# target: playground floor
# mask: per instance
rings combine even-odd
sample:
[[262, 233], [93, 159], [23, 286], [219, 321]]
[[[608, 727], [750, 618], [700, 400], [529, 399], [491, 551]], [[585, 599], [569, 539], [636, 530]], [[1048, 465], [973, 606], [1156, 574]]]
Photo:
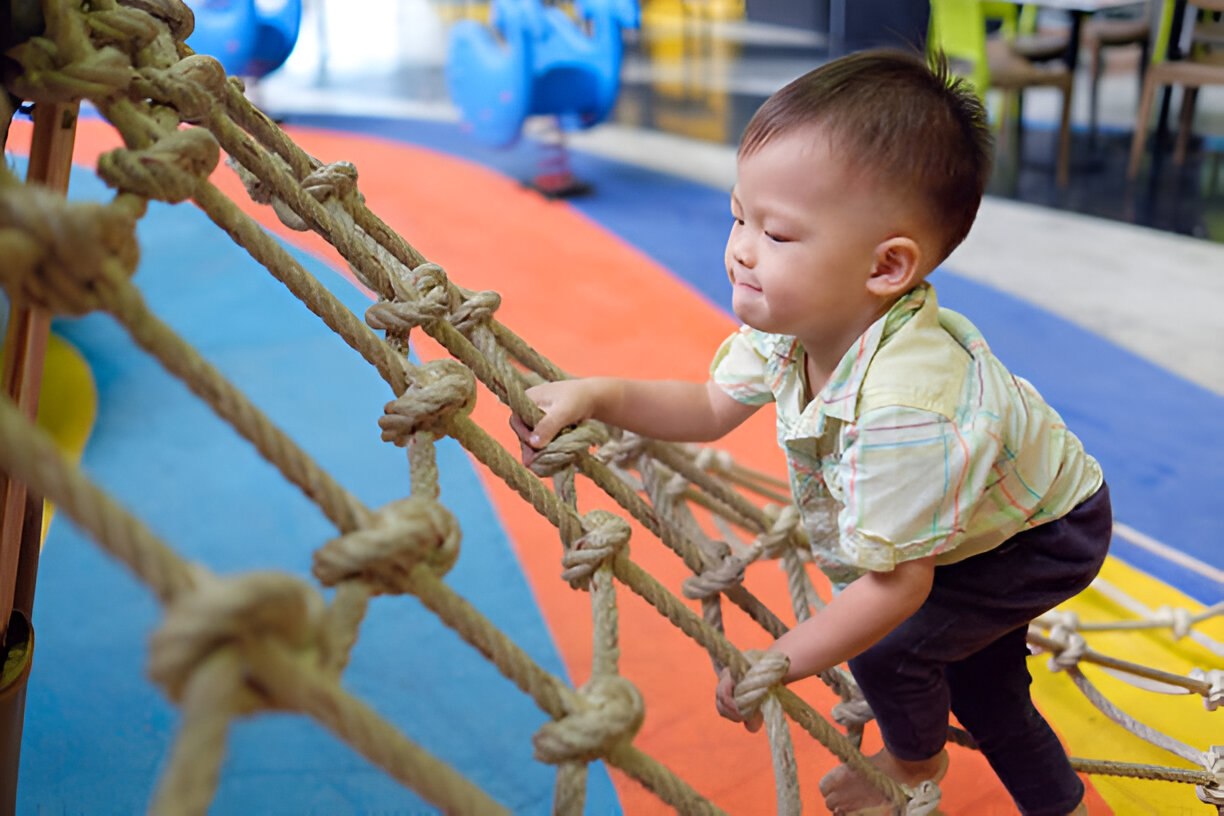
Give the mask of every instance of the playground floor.
[[[662, 98], [634, 126], [632, 110], [573, 142], [573, 170], [594, 189], [585, 197], [552, 202], [525, 188], [541, 155], [530, 137], [511, 151], [492, 151], [471, 143], [432, 92], [396, 91], [404, 72], [433, 77], [436, 66], [409, 64], [367, 83], [336, 59], [322, 82], [315, 63], [296, 64], [251, 90], [308, 152], [324, 161], [352, 160], [370, 208], [467, 289], [501, 292], [499, 319], [569, 373], [702, 377], [717, 341], [733, 328], [721, 259], [734, 162], [730, 116], [723, 138], [694, 138], [697, 113], [669, 128]], [[1108, 577], [1149, 604], [1199, 608], [1224, 601], [1224, 528], [1213, 489], [1224, 481], [1224, 387], [1224, 245], [1186, 235], [1195, 229], [1152, 229], [994, 194], [968, 241], [933, 277], [942, 303], [970, 315], [1005, 362], [1040, 388], [1105, 466], [1120, 524]], [[389, 393], [372, 371], [191, 206], [154, 205], [141, 227], [142, 263], [136, 279], [152, 309], [213, 362], [343, 484], [372, 508], [403, 495], [409, 486], [403, 451], [378, 441], [377, 419]], [[127, 814], [144, 809], [176, 727], [176, 712], [145, 677], [148, 638], [160, 615], [152, 596], [58, 517], [46, 538], [35, 608], [36, 651], [29, 686], [17, 813]], [[102, 316], [57, 322], [55, 331], [82, 352], [97, 388], [98, 413], [82, 461], [87, 472], [177, 549], [221, 574], [268, 568], [309, 576], [310, 553], [335, 533], [315, 508]], [[545, 719], [532, 703], [411, 598], [376, 600], [346, 675], [346, 687], [517, 814], [549, 813], [554, 770], [531, 759], [531, 736]], [[559, 579], [560, 549], [554, 532], [454, 447], [441, 447], [442, 499], [463, 521], [463, 554], [447, 580], [548, 670], [579, 685], [590, 673], [590, 602]], [[773, 785], [765, 739], [716, 718], [708, 657], [638, 600], [622, 592], [622, 672], [643, 690], [649, 712], [638, 742], [732, 815], [773, 812]], [[286, 714], [253, 718], [234, 729], [214, 814], [415, 814], [433, 812], [319, 727]], [[1035, 659], [1039, 701], [1076, 755], [1136, 760], [1142, 750], [1076, 699]], [[1090, 813], [1198, 813], [1206, 810], [1188, 786], [1092, 783]], [[943, 812], [989, 816], [1014, 812], [980, 756], [957, 750], [946, 783]], [[247, 207], [359, 315], [370, 301], [320, 243], [280, 228], [266, 208]], [[586, 799], [588, 814], [665, 812], [652, 796], [595, 762]], [[1222, 731], [1201, 726], [1201, 700], [1148, 694], [1132, 713], [1160, 722], [1196, 724], [1183, 739], [1205, 750]], [[110, 194], [89, 172], [99, 152], [118, 144], [104, 122], [82, 120], [70, 196], [101, 199]], [[779, 475], [784, 469], [765, 412], [724, 445], [745, 465]], [[796, 741], [807, 812], [822, 813], [814, 782], [833, 762], [820, 746]], [[649, 541], [634, 538], [633, 557], [669, 586], [677, 586], [683, 568]], [[761, 59], [742, 95], [760, 94], [795, 62]], [[511, 445], [504, 412], [484, 393], [475, 417], [496, 437]], [[1175, 662], [1219, 669], [1224, 659], [1183, 645], [1161, 652]], [[782, 572], [766, 566], [749, 573], [765, 596], [781, 597]], [[728, 620], [732, 640], [745, 647], [764, 644], [742, 621]], [[795, 689], [827, 712], [832, 697], [807, 680]], [[1088, 201], [1085, 174], [1074, 174], [1067, 200]], [[235, 197], [241, 187], [223, 167], [215, 178]], [[8, 158], [20, 165], [24, 131], [17, 129]], [[1040, 152], [1042, 130], [1037, 125], [1027, 148]], [[1042, 177], [1039, 157], [1022, 172]]]

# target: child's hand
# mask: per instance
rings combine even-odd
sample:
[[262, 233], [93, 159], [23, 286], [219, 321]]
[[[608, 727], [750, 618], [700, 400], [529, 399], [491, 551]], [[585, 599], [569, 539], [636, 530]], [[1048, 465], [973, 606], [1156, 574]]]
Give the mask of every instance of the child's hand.
[[598, 385], [590, 380], [574, 379], [546, 383], [528, 388], [526, 393], [545, 414], [533, 428], [529, 428], [523, 420], [515, 414], [511, 416], [510, 424], [521, 440], [523, 464], [530, 466], [538, 450], [548, 444], [559, 432], [592, 416], [597, 403]]
[[735, 722], [743, 722], [748, 731], [753, 732], [759, 731], [763, 724], [763, 717], [759, 710], [746, 719], [740, 713], [734, 702], [733, 696], [735, 685], [729, 669], [724, 669], [720, 676], [716, 694], [716, 707], [720, 715]]

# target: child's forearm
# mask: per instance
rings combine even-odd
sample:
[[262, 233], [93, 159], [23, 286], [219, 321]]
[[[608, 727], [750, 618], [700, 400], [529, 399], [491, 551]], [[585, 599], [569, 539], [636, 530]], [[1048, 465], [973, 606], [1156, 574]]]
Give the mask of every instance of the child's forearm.
[[769, 649], [785, 653], [790, 658], [790, 668], [783, 682], [791, 682], [829, 669], [861, 653], [877, 642], [919, 608], [929, 594], [934, 572], [934, 556], [902, 562], [890, 573], [869, 573], [850, 584], [821, 611], [780, 637]]
[[750, 416], [757, 408], [738, 403], [714, 384], [677, 381], [652, 381], [599, 377], [552, 382], [532, 387], [527, 392], [545, 414], [531, 430], [516, 425], [516, 430], [529, 446], [540, 448], [567, 426], [588, 419], [594, 419], [649, 437], [671, 441], [708, 441], [719, 438]]
[[671, 380], [641, 380], [610, 378], [593, 378], [603, 385], [593, 418], [622, 429], [660, 440], [683, 442], [703, 442], [718, 439], [742, 422], [755, 410], [736, 402], [711, 383], [699, 383]]

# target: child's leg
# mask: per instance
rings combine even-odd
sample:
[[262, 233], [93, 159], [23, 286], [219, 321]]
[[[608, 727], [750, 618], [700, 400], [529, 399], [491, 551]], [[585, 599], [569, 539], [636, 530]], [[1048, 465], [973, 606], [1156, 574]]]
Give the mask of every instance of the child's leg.
[[1072, 768], [1060, 741], [1047, 722], [1033, 706], [1029, 691], [1031, 680], [1027, 667], [1026, 626], [1005, 635], [978, 652], [947, 667], [946, 675], [951, 694], [951, 707], [958, 720], [974, 737], [979, 747], [1024, 814], [1058, 816], [1070, 814], [1083, 797], [1084, 785]]
[[[1013, 654], [1004, 678], [1010, 682], [1008, 699], [1014, 708], [1005, 718], [1036, 716], [1029, 698], [1024, 639], [1027, 622], [1085, 588], [1099, 569], [1107, 551], [1112, 522], [1107, 489], [1103, 486], [1099, 492], [1062, 518], [1017, 535], [997, 549], [954, 564], [938, 567], [930, 597], [916, 613], [848, 665], [872, 708], [889, 754], [902, 761], [921, 762], [936, 756], [945, 744], [950, 706], [962, 707], [962, 700], [951, 698], [965, 686], [962, 680], [951, 686], [952, 664], [967, 663], [959, 674], [974, 677], [973, 666], [990, 664], [987, 657], [976, 663], [972, 656], [983, 651], [991, 652], [996, 641], [1005, 640], [996, 648]], [[963, 723], [975, 737], [987, 715], [976, 718], [971, 699], [963, 703], [973, 724]], [[1027, 747], [1022, 750], [1065, 755], [1055, 738], [1051, 747]], [[1028, 755], [1009, 767], [1032, 767], [1046, 760]], [[1043, 776], [1038, 772], [1033, 777], [1039, 784]]]

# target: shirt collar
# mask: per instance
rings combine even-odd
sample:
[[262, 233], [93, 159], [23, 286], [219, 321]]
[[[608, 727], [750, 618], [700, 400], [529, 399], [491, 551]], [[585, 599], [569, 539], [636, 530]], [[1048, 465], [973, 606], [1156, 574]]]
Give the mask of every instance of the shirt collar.
[[870, 362], [882, 344], [886, 343], [903, 326], [921, 311], [928, 320], [938, 321], [938, 309], [935, 293], [928, 283], [923, 282], [899, 298], [884, 316], [875, 321], [854, 343], [839, 362], [828, 382], [804, 412], [815, 411], [819, 413], [818, 430], [823, 430], [823, 416], [830, 416], [843, 421], [853, 421], [855, 414], [859, 391]]

